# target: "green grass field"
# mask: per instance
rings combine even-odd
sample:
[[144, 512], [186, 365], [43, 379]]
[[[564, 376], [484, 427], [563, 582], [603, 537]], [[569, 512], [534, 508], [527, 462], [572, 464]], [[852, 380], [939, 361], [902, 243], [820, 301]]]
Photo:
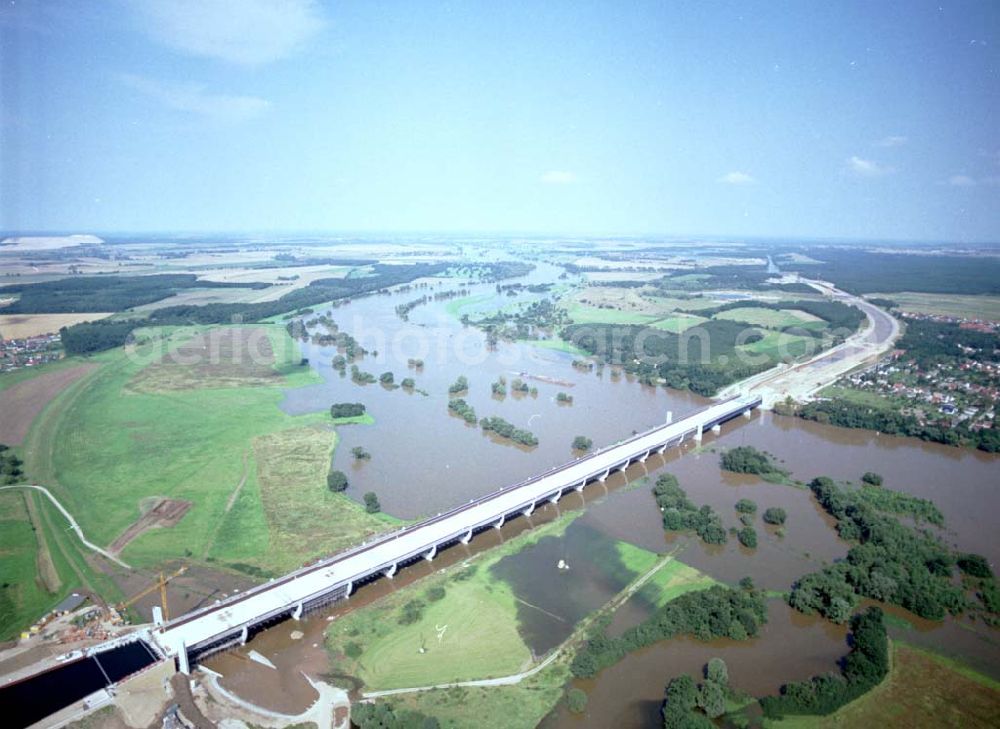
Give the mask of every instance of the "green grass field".
[[[675, 558], [664, 564], [635, 594], [652, 606], [661, 606], [673, 599], [688, 592], [707, 588], [717, 583], [715, 580]], [[626, 542], [618, 542], [617, 546], [622, 562], [627, 569], [638, 574], [644, 574], [660, 560], [661, 556]]]
[[[469, 561], [475, 572], [466, 579], [454, 579], [468, 566], [456, 565], [399, 590], [371, 605], [353, 611], [334, 622], [328, 632], [327, 644], [340, 670], [360, 678], [369, 690], [424, 686], [509, 675], [529, 668], [532, 661], [531, 652], [518, 632], [517, 603], [509, 585], [492, 574], [491, 567], [506, 556], [517, 552], [544, 537], [559, 535], [581, 512], [571, 512], [553, 522], [531, 531]], [[418, 619], [406, 625], [399, 623], [406, 604], [412, 600], [421, 600], [425, 605]], [[351, 659], [344, 652], [350, 642], [359, 645], [363, 651], [357, 659]], [[435, 601], [427, 597], [432, 588], [445, 588], [445, 597]]]
[[950, 659], [895, 641], [892, 648], [893, 664], [889, 674], [883, 682], [863, 696], [826, 717], [809, 716], [791, 717], [779, 721], [765, 720], [765, 726], [777, 729], [822, 729], [837, 727], [897, 727], [901, 729], [935, 729], [939, 727], [994, 727], [1000, 706], [1000, 684]]
[[591, 354], [569, 343], [557, 338], [542, 340], [519, 340], [520, 343], [536, 347], [569, 353], [575, 356], [587, 358], [591, 356]]
[[808, 354], [818, 354], [820, 350], [820, 342], [810, 337], [771, 331], [765, 333], [763, 339], [740, 347], [745, 351], [759, 355], [765, 355], [774, 360], [780, 360], [787, 357], [796, 358]]
[[490, 301], [496, 298], [492, 292], [485, 294], [479, 294], [456, 298], [448, 301], [445, 306], [446, 312], [450, 315], [458, 318], [467, 313], [471, 315], [477, 306]]
[[434, 690], [391, 697], [387, 700], [395, 706], [403, 706], [437, 718], [442, 729], [466, 729], [471, 726], [488, 726], [492, 729], [531, 729], [538, 726], [563, 695], [563, 686], [569, 678], [569, 671], [564, 662], [557, 661], [538, 673], [515, 685], [491, 687], [458, 687]]
[[3, 583], [0, 587], [0, 641], [12, 638], [29, 622], [50, 609], [60, 598], [61, 594], [49, 592], [38, 577], [37, 560], [39, 544], [31, 523], [25, 503], [26, 494], [19, 490], [0, 491], [0, 570], [3, 576]]
[[589, 324], [593, 323], [608, 324], [647, 324], [661, 317], [660, 315], [589, 306], [569, 299], [563, 302], [572, 321], [578, 324]]
[[854, 388], [832, 385], [825, 388], [818, 393], [821, 397], [842, 399], [853, 403], [881, 409], [892, 408], [897, 406], [892, 399], [885, 397], [874, 392], [859, 390]]
[[[51, 489], [76, 517], [91, 540], [107, 545], [140, 515], [139, 503], [153, 495], [191, 501], [192, 507], [175, 527], [148, 530], [126, 546], [122, 558], [137, 566], [152, 566], [165, 560], [211, 554], [220, 561], [240, 556], [238, 561], [274, 569], [296, 564], [305, 557], [302, 550], [284, 551], [281, 545], [292, 542], [279, 536], [294, 525], [266, 521], [278, 517], [262, 507], [268, 486], [260, 477], [256, 451], [252, 452], [245, 482], [231, 508], [229, 501], [244, 475], [244, 457], [258, 438], [283, 431], [303, 436], [306, 457], [314, 459], [306, 469], [299, 460], [294, 503], [306, 513], [305, 499], [331, 522], [342, 512], [348, 538], [385, 529], [390, 522], [381, 516], [356, 519], [358, 506], [342, 495], [335, 498], [324, 487], [335, 435], [327, 429], [323, 448], [314, 448], [314, 426], [332, 426], [327, 412], [291, 417], [279, 410], [283, 388], [318, 381], [314, 370], [299, 365], [298, 349], [280, 326], [268, 327], [278, 375], [273, 385], [239, 386], [230, 370], [224, 387], [136, 392], [128, 385], [155, 357], [141, 351], [129, 357], [121, 348], [91, 358], [103, 365], [52, 400], [34, 424], [24, 447], [29, 474]], [[173, 329], [166, 340], [150, 343], [176, 349], [201, 329]], [[304, 545], [320, 554], [335, 542], [327, 540]], [[173, 374], [167, 370], [151, 383], [169, 382]], [[295, 445], [286, 444], [284, 453], [295, 452]]]

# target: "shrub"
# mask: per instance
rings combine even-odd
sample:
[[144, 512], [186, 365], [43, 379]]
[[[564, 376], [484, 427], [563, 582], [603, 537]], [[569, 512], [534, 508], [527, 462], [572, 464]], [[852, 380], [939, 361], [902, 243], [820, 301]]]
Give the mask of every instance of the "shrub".
[[348, 642], [344, 647], [344, 654], [350, 658], [357, 659], [362, 654], [363, 650], [360, 644], [353, 642]]
[[587, 451], [591, 449], [593, 444], [590, 438], [581, 435], [575, 437], [572, 443], [572, 448], [581, 451]]
[[580, 689], [576, 688], [571, 688], [567, 693], [567, 705], [570, 711], [577, 714], [583, 713], [586, 709], [588, 698], [586, 693]]
[[879, 474], [872, 472], [866, 472], [862, 477], [862, 481], [867, 484], [874, 486], [883, 486], [883, 477]]
[[744, 514], [755, 514], [757, 510], [757, 506], [755, 502], [749, 499], [741, 498], [735, 505], [736, 512], [737, 511]]
[[776, 525], [782, 525], [785, 523], [787, 516], [786, 512], [783, 508], [777, 507], [771, 507], [766, 509], [763, 515], [763, 519], [766, 523]]
[[327, 485], [329, 490], [336, 493], [345, 491], [349, 485], [347, 477], [345, 473], [339, 470], [332, 470], [328, 473], [327, 480]]
[[740, 543], [744, 546], [752, 549], [756, 548], [758, 543], [757, 538], [757, 534], [754, 528], [750, 526], [745, 526], [745, 527], [737, 531], [737, 537]]
[[979, 578], [991, 578], [993, 574], [988, 562], [983, 556], [973, 553], [965, 553], [958, 556], [957, 563], [962, 572], [971, 576]]
[[366, 492], [364, 495], [365, 508], [367, 513], [372, 514], [379, 512], [381, 509], [379, 501], [375, 493], [373, 492]]
[[441, 586], [435, 586], [428, 589], [426, 595], [429, 601], [438, 601], [444, 598], [446, 594], [445, 588]]

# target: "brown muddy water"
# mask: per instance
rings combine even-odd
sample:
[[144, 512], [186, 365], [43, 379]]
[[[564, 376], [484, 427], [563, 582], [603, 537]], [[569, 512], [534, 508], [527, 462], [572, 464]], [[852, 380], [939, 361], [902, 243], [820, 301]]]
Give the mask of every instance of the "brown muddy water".
[[[764, 589], [784, 591], [803, 574], [846, 555], [847, 547], [807, 490], [720, 471], [719, 449], [748, 444], [771, 452], [801, 482], [820, 475], [857, 482], [866, 470], [882, 474], [888, 487], [934, 500], [946, 518], [942, 538], [963, 550], [980, 552], [997, 565], [1000, 548], [992, 518], [998, 507], [998, 458], [980, 453], [755, 412], [752, 420], [734, 420], [696, 449], [692, 444], [633, 466], [584, 492], [477, 536], [470, 545], [444, 550], [438, 557], [361, 587], [349, 600], [296, 622], [290, 620], [258, 634], [242, 649], [208, 659], [207, 666], [223, 674], [222, 685], [249, 700], [286, 714], [302, 711], [316, 696], [301, 675], [336, 674], [324, 649], [324, 631], [339, 615], [455, 563], [586, 502], [586, 511], [558, 538], [545, 538], [494, 566], [523, 603], [518, 615], [525, 641], [538, 656], [562, 642], [581, 617], [603, 604], [633, 578], [618, 562], [613, 542], [620, 539], [659, 553], [679, 547], [681, 560], [721, 581], [734, 582], [749, 574]], [[292, 413], [325, 410], [333, 402], [364, 402], [376, 421], [375, 425], [337, 427], [341, 438], [333, 464], [349, 473], [352, 497], [375, 490], [386, 512], [409, 519], [434, 513], [573, 458], [570, 443], [575, 435], [587, 435], [600, 447], [662, 422], [668, 410], [677, 418], [707, 402], [691, 394], [644, 386], [609, 371], [581, 371], [570, 365], [574, 355], [524, 344], [504, 343], [490, 352], [480, 331], [464, 327], [447, 310], [448, 302], [433, 302], [413, 309], [408, 323], [395, 316], [395, 306], [427, 293], [458, 288], [459, 282], [447, 279], [441, 286], [358, 300], [333, 310], [333, 320], [376, 354], [356, 363], [376, 376], [388, 369], [397, 381], [412, 376], [428, 396], [375, 385], [360, 386], [329, 368], [333, 349], [306, 346], [305, 354], [324, 379], [322, 384], [287, 392], [283, 408]], [[666, 681], [682, 672], [697, 674], [712, 655], [726, 659], [734, 686], [757, 695], [776, 692], [783, 683], [834, 670], [847, 649], [844, 628], [791, 611], [781, 599], [771, 599], [764, 635], [748, 642], [671, 640], [637, 652], [582, 686], [589, 694], [588, 713], [579, 718], [557, 710], [544, 724], [552, 727], [660, 726], [658, 710]], [[789, 513], [782, 537], [758, 520], [759, 549], [746, 551], [732, 538], [725, 546], [708, 546], [691, 537], [665, 535], [648, 486], [664, 471], [674, 472], [694, 503], [714, 506], [727, 526], [739, 525], [733, 505], [744, 496], [757, 502], [758, 512], [779, 505]], [[1000, 677], [1000, 633], [965, 619], [932, 624], [895, 609], [892, 635], [963, 660], [994, 677]], [[448, 387], [461, 374], [472, 384], [465, 397], [480, 417], [498, 415], [537, 434], [541, 444], [529, 449], [502, 444], [447, 413]], [[497, 297], [493, 283], [469, 286], [476, 305], [463, 311], [487, 311], [539, 296]], [[502, 374], [509, 381], [521, 375], [539, 395], [494, 399], [489, 385]], [[649, 608], [635, 598], [620, 609], [610, 630], [622, 630], [647, 616]], [[523, 282], [554, 281], [553, 268], [542, 266]], [[349, 451], [364, 446], [373, 459], [355, 464]], [[573, 396], [573, 405], [559, 405], [554, 398], [561, 390]], [[407, 368], [408, 357], [425, 359], [423, 372]], [[249, 659], [250, 650], [265, 657], [275, 669]], [[570, 564], [568, 573], [554, 569], [559, 558]]]

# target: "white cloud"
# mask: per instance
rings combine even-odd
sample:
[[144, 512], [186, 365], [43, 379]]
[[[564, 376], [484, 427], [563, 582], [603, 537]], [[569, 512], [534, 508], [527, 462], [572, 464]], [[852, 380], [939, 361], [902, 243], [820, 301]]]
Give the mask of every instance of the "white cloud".
[[957, 187], [971, 187], [977, 185], [976, 180], [966, 175], [958, 174], [960, 175], [954, 175], [949, 178], [947, 182], [949, 185]]
[[572, 172], [566, 171], [550, 170], [541, 175], [540, 179], [541, 183], [563, 185], [577, 183], [578, 177]]
[[908, 141], [907, 136], [895, 135], [890, 135], [874, 143], [876, 147], [896, 147], [905, 145]]
[[241, 65], [255, 66], [275, 61], [291, 54], [324, 26], [321, 9], [316, 0], [131, 0], [150, 34], [174, 49], [191, 55], [214, 58]]
[[732, 171], [718, 178], [717, 182], [734, 185], [746, 185], [755, 183], [757, 181], [750, 175], [741, 171]]
[[204, 85], [167, 82], [163, 82], [136, 75], [122, 75], [122, 80], [130, 87], [158, 101], [171, 109], [195, 114], [217, 122], [232, 123], [244, 121], [260, 114], [270, 108], [270, 102], [259, 97], [216, 94], [206, 91]]
[[856, 156], [851, 156], [847, 161], [847, 167], [849, 171], [859, 176], [868, 177], [874, 177], [888, 174], [893, 171], [891, 168], [883, 166], [874, 161], [861, 158]]

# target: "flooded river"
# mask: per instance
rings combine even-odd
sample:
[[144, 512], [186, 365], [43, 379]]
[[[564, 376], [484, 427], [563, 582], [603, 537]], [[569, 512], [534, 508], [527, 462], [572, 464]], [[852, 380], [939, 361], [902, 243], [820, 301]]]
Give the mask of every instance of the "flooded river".
[[[1000, 560], [1000, 542], [991, 519], [997, 508], [998, 460], [995, 456], [861, 431], [848, 430], [762, 413], [727, 424], [718, 438], [709, 434], [700, 450], [691, 444], [614, 475], [604, 488], [599, 484], [495, 530], [400, 572], [396, 578], [364, 585], [350, 600], [297, 622], [288, 621], [256, 635], [245, 648], [208, 660], [226, 688], [273, 710], [296, 713], [316, 697], [299, 673], [336, 673], [323, 648], [323, 632], [338, 613], [367, 603], [436, 569], [453, 564], [573, 508], [586, 508], [561, 538], [546, 538], [494, 566], [527, 606], [519, 614], [524, 640], [538, 656], [564, 641], [580, 618], [603, 604], [633, 578], [615, 559], [614, 541], [622, 539], [658, 553], [677, 547], [686, 563], [722, 581], [733, 582], [749, 574], [764, 589], [785, 591], [797, 577], [845, 555], [848, 548], [807, 490], [720, 471], [717, 448], [748, 444], [773, 453], [797, 480], [807, 481], [819, 474], [857, 482], [866, 470], [882, 474], [888, 487], [934, 500], [946, 518], [945, 539], [960, 549], [982, 553], [995, 564]], [[427, 516], [571, 459], [573, 437], [584, 434], [601, 447], [664, 421], [669, 410], [677, 417], [708, 402], [692, 394], [644, 386], [610, 369], [587, 371], [572, 367], [573, 354], [524, 343], [502, 343], [491, 351], [482, 332], [461, 324], [457, 317], [539, 298], [539, 294], [498, 296], [494, 284], [471, 284], [467, 300], [437, 301], [415, 307], [404, 322], [394, 308], [421, 295], [460, 288], [460, 282], [448, 280], [428, 288], [365, 298], [333, 310], [332, 319], [374, 353], [357, 364], [375, 376], [391, 370], [397, 382], [411, 376], [428, 395], [375, 385], [358, 385], [329, 367], [335, 349], [305, 345], [305, 353], [324, 383], [288, 391], [282, 408], [293, 414], [321, 410], [336, 402], [364, 402], [376, 424], [342, 427], [334, 465], [349, 473], [351, 497], [375, 490], [385, 512], [407, 519]], [[670, 640], [638, 652], [581, 686], [591, 697], [586, 717], [556, 712], [545, 721], [547, 726], [659, 726], [659, 707], [667, 680], [681, 672], [698, 673], [710, 656], [724, 657], [734, 686], [757, 695], [776, 692], [783, 683], [834, 670], [847, 649], [844, 628], [796, 613], [779, 598], [769, 600], [769, 621], [761, 637], [748, 642]], [[733, 538], [724, 546], [709, 546], [689, 537], [665, 535], [648, 486], [664, 470], [675, 474], [693, 502], [715, 507], [727, 527], [739, 524], [733, 506], [742, 497], [753, 499], [760, 510], [779, 505], [789, 513], [783, 536], [758, 522], [759, 548], [747, 551]], [[963, 620], [932, 624], [896, 610], [912, 627], [895, 620], [893, 634], [961, 659], [995, 677], [1000, 677], [998, 633]], [[497, 415], [538, 435], [538, 447], [522, 448], [491, 437], [447, 412], [448, 388], [461, 374], [469, 378], [470, 391], [462, 395], [480, 417]], [[620, 611], [611, 629], [620, 630], [644, 618], [648, 609], [632, 600]], [[524, 283], [553, 282], [560, 269], [541, 265]], [[537, 395], [510, 395], [510, 382], [518, 376], [537, 389]], [[502, 375], [508, 381], [508, 396], [493, 397], [490, 384]], [[354, 461], [349, 451], [359, 445], [372, 454], [371, 461]], [[574, 397], [571, 406], [556, 402], [559, 391]], [[407, 366], [408, 358], [424, 359], [422, 371]], [[250, 658], [250, 650], [275, 665], [274, 669]], [[561, 575], [554, 566], [561, 558], [572, 566]], [[649, 483], [626, 489], [626, 483], [649, 477]]]

